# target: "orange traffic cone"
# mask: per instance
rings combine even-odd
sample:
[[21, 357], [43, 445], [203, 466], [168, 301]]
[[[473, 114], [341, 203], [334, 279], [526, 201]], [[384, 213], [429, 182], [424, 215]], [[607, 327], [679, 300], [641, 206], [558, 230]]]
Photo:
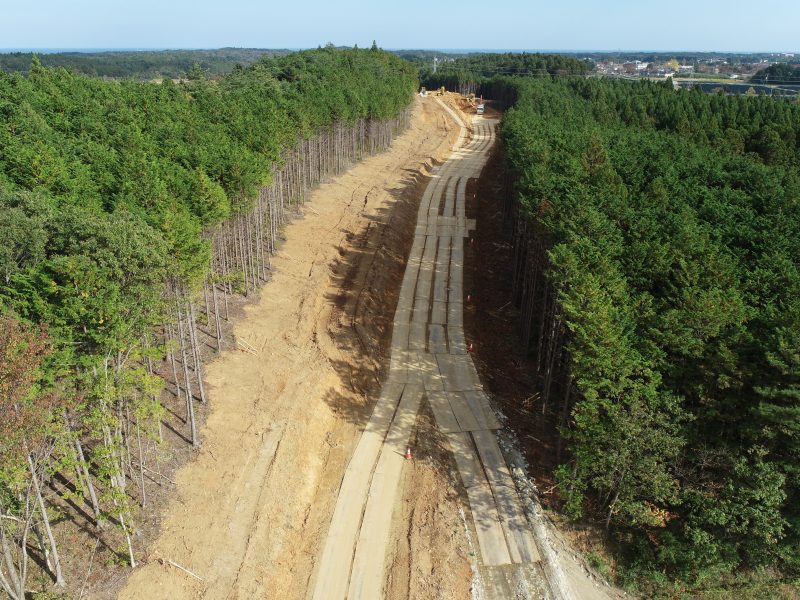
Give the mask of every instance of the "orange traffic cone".
[[412, 454], [410, 446], [407, 446], [407, 449], [405, 455], [405, 459], [412, 459]]
[[470, 303], [472, 298], [471, 295], [472, 294], [467, 294], [466, 300], [468, 304], [469, 303]]
[[474, 343], [470, 342], [468, 346], [468, 350], [469, 352], [473, 352], [474, 350]]

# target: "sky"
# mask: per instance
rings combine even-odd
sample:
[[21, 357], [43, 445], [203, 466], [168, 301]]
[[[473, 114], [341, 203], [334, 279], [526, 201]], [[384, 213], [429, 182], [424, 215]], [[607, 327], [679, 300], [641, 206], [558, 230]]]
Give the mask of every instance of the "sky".
[[370, 46], [374, 38], [384, 48], [576, 50], [732, 51], [800, 52], [800, 0], [674, 0], [655, 2], [644, 0], [484, 0], [394, 0], [390, 2], [345, 0], [75, 0], [0, 0], [0, 49], [55, 48], [216, 48], [220, 47], [305, 48], [326, 44]]

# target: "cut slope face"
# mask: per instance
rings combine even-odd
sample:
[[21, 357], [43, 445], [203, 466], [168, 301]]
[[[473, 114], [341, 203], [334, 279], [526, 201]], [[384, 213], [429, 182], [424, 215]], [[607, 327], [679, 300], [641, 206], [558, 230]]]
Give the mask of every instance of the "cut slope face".
[[314, 600], [371, 599], [385, 597], [392, 516], [404, 462], [404, 455], [423, 396], [430, 404], [438, 429], [445, 434], [466, 491], [480, 559], [477, 583], [490, 598], [512, 597], [511, 587], [532, 589], [537, 586], [527, 580], [539, 578], [539, 554], [493, 430], [499, 428], [470, 355], [463, 329], [463, 284], [464, 244], [475, 224], [466, 219], [466, 181], [479, 175], [494, 141], [495, 121], [475, 116], [469, 144], [465, 127], [457, 113], [442, 105], [459, 126], [460, 134], [451, 157], [433, 174], [420, 203], [413, 243], [404, 276], [394, 319], [389, 374], [371, 418], [347, 467], [316, 575], [313, 596]]

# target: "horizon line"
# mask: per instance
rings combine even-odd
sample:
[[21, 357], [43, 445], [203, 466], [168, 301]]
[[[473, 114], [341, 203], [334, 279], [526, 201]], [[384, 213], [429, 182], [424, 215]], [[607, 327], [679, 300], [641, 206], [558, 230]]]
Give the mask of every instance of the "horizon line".
[[[419, 51], [453, 53], [552, 53], [575, 54], [582, 53], [605, 54], [635, 53], [648, 54], [662, 53], [731, 54], [800, 54], [800, 50], [730, 50], [662, 49], [596, 49], [552, 48], [435, 48], [413, 47], [383, 47], [388, 51]], [[320, 45], [304, 47], [262, 47], [240, 46], [197, 47], [18, 47], [0, 48], [0, 53], [46, 53], [50, 54], [69, 53], [144, 52], [187, 51], [240, 50], [263, 50], [268, 51], [283, 50], [298, 51], [316, 49]], [[350, 47], [342, 44], [336, 47]]]

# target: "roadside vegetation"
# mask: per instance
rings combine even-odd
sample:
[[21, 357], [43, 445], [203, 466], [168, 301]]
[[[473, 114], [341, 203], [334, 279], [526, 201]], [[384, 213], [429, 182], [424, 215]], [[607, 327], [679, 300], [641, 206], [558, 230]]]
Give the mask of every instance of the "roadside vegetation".
[[568, 78], [505, 79], [484, 86], [483, 92], [512, 104], [501, 127], [504, 151], [513, 181], [514, 298], [521, 309], [521, 337], [536, 360], [542, 381], [541, 410], [553, 414], [559, 431], [557, 481], [563, 509], [573, 517], [590, 519], [606, 528], [615, 549], [616, 581], [647, 595], [725, 597], [783, 597], [797, 587], [800, 572], [800, 172], [800, 105], [764, 97], [739, 97], [674, 90], [668, 84]]
[[[71, 549], [59, 543], [53, 517], [79, 520], [88, 535], [102, 537], [120, 560], [136, 564], [135, 523], [148, 508], [145, 482], [162, 476], [152, 453], [162, 440], [162, 424], [171, 422], [194, 447], [199, 445], [193, 403], [205, 400], [202, 373], [202, 347], [222, 348], [221, 327], [231, 293], [254, 291], [268, 276], [269, 256], [292, 206], [321, 178], [344, 169], [350, 162], [385, 147], [404, 126], [406, 110], [418, 81], [411, 65], [376, 48], [368, 50], [326, 48], [266, 59], [215, 82], [200, 76], [184, 83], [107, 82], [32, 63], [29, 74], [0, 75], [0, 333], [0, 577], [0, 591], [17, 600], [28, 597], [35, 561], [60, 585], [65, 579], [61, 557]], [[166, 412], [161, 393], [167, 379], [177, 407], [185, 402], [183, 415]]]

